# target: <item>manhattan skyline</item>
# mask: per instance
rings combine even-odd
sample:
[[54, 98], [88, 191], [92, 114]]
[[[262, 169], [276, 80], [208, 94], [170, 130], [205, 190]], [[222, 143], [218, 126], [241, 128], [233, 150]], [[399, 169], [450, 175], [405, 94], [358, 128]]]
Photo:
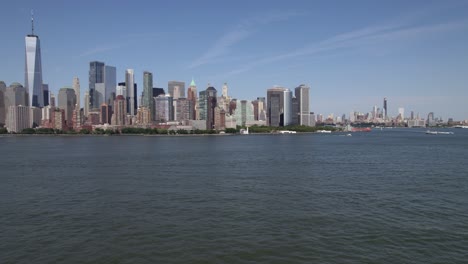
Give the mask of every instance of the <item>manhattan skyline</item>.
[[[0, 28], [6, 41], [0, 50], [4, 62], [0, 67], [0, 79], [7, 83], [18, 82], [24, 84], [24, 36], [31, 31], [30, 10], [35, 9], [35, 33], [41, 38], [42, 58], [42, 79], [56, 95], [61, 87], [72, 87], [73, 76], [87, 81], [89, 62], [96, 60], [117, 67], [117, 82], [125, 80], [125, 69], [135, 69], [135, 82], [143, 88], [143, 71], [153, 72], [155, 87], [166, 87], [168, 80], [180, 80], [189, 83], [193, 76], [200, 88], [205, 88], [209, 82], [219, 90], [225, 81], [229, 84], [231, 94], [234, 98], [251, 99], [265, 95], [267, 89], [277, 85], [292, 89], [302, 82], [310, 85], [310, 112], [338, 115], [352, 111], [368, 112], [373, 105], [380, 106], [383, 96], [389, 99], [389, 115], [396, 116], [399, 107], [425, 114], [432, 112], [439, 116], [461, 120], [468, 118], [466, 103], [468, 95], [466, 71], [468, 67], [467, 38], [468, 22], [464, 15], [468, 9], [467, 1], [431, 2], [424, 1], [381, 3], [361, 1], [353, 3], [337, 2], [331, 3], [294, 1], [289, 3], [261, 2], [249, 4], [221, 3], [206, 1], [194, 3], [188, 1], [147, 3], [139, 1], [116, 6], [110, 2], [93, 2], [66, 3], [51, 1], [42, 3], [24, 2], [3, 4], [9, 11], [4, 14]], [[119, 14], [126, 13], [132, 18], [121, 19]], [[88, 90], [87, 84], [82, 83], [82, 90]]]

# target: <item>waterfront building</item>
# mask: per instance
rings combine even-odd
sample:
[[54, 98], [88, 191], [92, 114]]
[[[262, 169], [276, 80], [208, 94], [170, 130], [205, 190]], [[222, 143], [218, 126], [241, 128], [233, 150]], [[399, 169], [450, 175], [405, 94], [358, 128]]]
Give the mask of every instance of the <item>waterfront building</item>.
[[251, 101], [245, 100], [236, 100], [237, 104], [234, 116], [236, 120], [236, 125], [241, 126], [245, 126], [254, 122], [254, 107]]
[[206, 90], [204, 90], [199, 92], [198, 103], [198, 107], [196, 111], [197, 111], [198, 116], [197, 120], [206, 120], [207, 110], [207, 105]]
[[153, 76], [151, 72], [145, 71], [143, 74], [143, 94], [141, 102], [141, 106], [146, 108], [149, 109], [150, 116], [150, 120], [152, 120], [152, 113], [154, 113], [154, 109], [153, 88]]
[[206, 101], [206, 123], [207, 125], [205, 129], [210, 130], [215, 128], [215, 109], [217, 105], [217, 90], [213, 87], [211, 86], [206, 89], [205, 93]]
[[126, 98], [122, 95], [118, 95], [115, 100], [114, 103], [114, 113], [112, 119], [114, 121], [110, 122], [114, 125], [121, 126], [126, 125], [127, 107], [126, 102], [127, 104], [127, 102]]
[[295, 96], [298, 104], [297, 108], [298, 112], [293, 113], [293, 115], [298, 117], [298, 123], [299, 125], [310, 126], [310, 122], [309, 124], [310, 118], [310, 106], [309, 99], [310, 87], [306, 85], [302, 84], [295, 88]]
[[42, 109], [37, 107], [33, 107], [35, 106], [29, 108], [29, 117], [30, 123], [29, 127], [33, 128], [37, 127], [41, 125], [42, 113]]
[[173, 111], [173, 98], [168, 94], [166, 95], [160, 95], [154, 99], [155, 101], [155, 111], [154, 115], [155, 117], [155, 121], [162, 123], [163, 123], [174, 120]]
[[6, 127], [9, 132], [19, 133], [20, 132], [24, 129], [29, 128], [31, 127], [30, 120], [30, 110], [28, 106], [18, 105], [12, 105], [8, 107], [8, 109], [6, 121]]
[[32, 32], [25, 37], [25, 87], [28, 92], [28, 103], [24, 105], [26, 106], [44, 107], [43, 85], [42, 78], [41, 50], [40, 45], [40, 41], [38, 36], [34, 34], [34, 19], [32, 15], [31, 20]]
[[105, 103], [102, 103], [100, 107], [100, 124], [109, 124], [111, 123], [112, 113], [112, 107]]
[[174, 112], [175, 112], [174, 116], [174, 120], [180, 121], [184, 121], [191, 120], [193, 116], [193, 110], [192, 101], [186, 98], [180, 98], [176, 100], [174, 100], [175, 108]]
[[68, 129], [65, 118], [65, 111], [64, 109], [54, 108], [53, 113], [53, 127], [54, 129], [58, 129], [64, 131]]
[[150, 108], [143, 106], [142, 106], [138, 108], [138, 109], [136, 117], [136, 124], [139, 125], [151, 125], [152, 123], [152, 112]]
[[58, 106], [59, 108], [64, 110], [64, 112], [65, 116], [64, 116], [67, 126], [71, 128], [73, 127], [72, 121], [73, 119], [73, 112], [75, 108], [76, 102], [76, 98], [75, 91], [71, 88], [62, 88], [59, 90], [58, 99]]
[[[173, 97], [173, 99], [176, 99], [180, 97], [184, 97], [185, 99], [185, 82], [181, 81], [169, 81], [168, 84], [168, 92], [171, 97]], [[175, 89], [176, 91], [176, 92], [174, 91]]]
[[0, 126], [5, 124], [6, 119], [6, 115], [5, 100], [6, 86], [5, 82], [1, 81], [0, 82]]
[[217, 107], [215, 108], [214, 119], [214, 129], [217, 130], [225, 130], [226, 126], [225, 124], [226, 122], [226, 111], [223, 109], [219, 107]]
[[10, 86], [6, 88], [4, 94], [3, 92], [4, 101], [3, 99], [5, 122], [8, 115], [9, 107], [12, 106], [17, 106], [21, 105], [23, 106], [27, 106], [29, 102], [28, 93], [27, 89], [20, 84], [16, 82], [15, 82], [10, 85]]
[[286, 126], [292, 124], [292, 92], [288, 89], [280, 87], [275, 87], [267, 90], [267, 121], [268, 125], [273, 126]]

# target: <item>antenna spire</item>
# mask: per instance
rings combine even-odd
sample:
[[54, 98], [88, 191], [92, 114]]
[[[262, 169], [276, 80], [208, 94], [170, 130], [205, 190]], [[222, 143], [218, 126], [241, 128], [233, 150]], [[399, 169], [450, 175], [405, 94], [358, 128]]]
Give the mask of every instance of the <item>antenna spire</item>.
[[32, 31], [32, 35], [34, 35], [34, 14], [32, 9], [31, 12], [31, 23]]

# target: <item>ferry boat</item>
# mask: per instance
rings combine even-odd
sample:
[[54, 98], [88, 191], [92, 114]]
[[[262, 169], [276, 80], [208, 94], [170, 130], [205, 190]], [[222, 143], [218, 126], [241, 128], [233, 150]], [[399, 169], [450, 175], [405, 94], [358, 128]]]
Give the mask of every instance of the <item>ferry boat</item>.
[[320, 133], [331, 133], [331, 131], [329, 130], [318, 130], [315, 132]]
[[468, 129], [468, 126], [460, 125], [456, 125], [458, 126], [454, 126], [454, 128], [461, 128]]

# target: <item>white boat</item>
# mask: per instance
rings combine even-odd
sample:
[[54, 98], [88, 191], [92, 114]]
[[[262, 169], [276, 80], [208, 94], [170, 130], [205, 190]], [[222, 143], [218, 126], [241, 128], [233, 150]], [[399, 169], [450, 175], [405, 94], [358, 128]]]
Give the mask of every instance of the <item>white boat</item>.
[[437, 135], [439, 134], [444, 135], [452, 135], [455, 133], [448, 131], [450, 132], [444, 131], [432, 131], [428, 130], [427, 129], [426, 134]]
[[463, 128], [468, 129], [468, 126], [460, 125], [456, 125], [458, 126], [454, 126], [454, 128]]
[[329, 130], [318, 130], [315, 132], [320, 133], [331, 133], [331, 131]]
[[278, 131], [280, 134], [296, 134], [296, 131], [282, 130]]

